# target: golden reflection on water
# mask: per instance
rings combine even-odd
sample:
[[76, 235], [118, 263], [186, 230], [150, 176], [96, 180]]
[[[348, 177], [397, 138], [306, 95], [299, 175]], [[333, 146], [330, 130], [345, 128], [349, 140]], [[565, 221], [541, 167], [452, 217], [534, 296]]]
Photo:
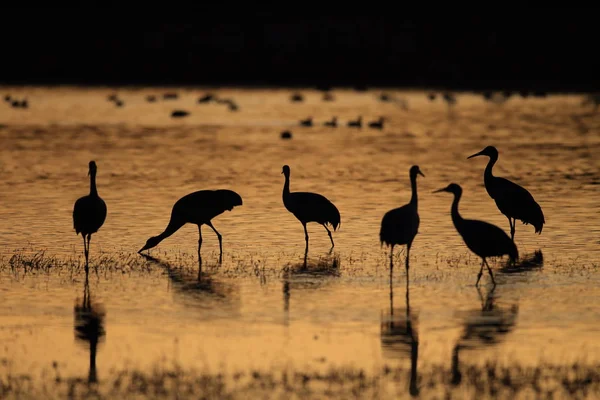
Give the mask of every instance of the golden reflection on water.
[[[555, 96], [545, 99], [512, 99], [500, 107], [470, 95], [459, 95], [451, 119], [444, 105], [428, 102], [423, 92], [404, 93], [409, 109], [376, 101], [376, 93], [341, 91], [324, 107], [317, 92], [307, 92], [305, 104], [289, 104], [287, 90], [222, 90], [224, 97], [234, 97], [241, 108], [234, 114], [223, 107], [195, 104], [202, 91], [182, 91], [179, 101], [146, 103], [147, 90], [119, 91], [126, 105], [118, 109], [106, 101], [107, 90], [4, 88], [12, 93], [27, 92], [30, 108], [23, 112], [0, 106], [0, 236], [2, 240], [0, 268], [2, 359], [9, 360], [12, 370], [40, 374], [56, 362], [63, 374], [101, 380], [113, 368], [148, 367], [162, 360], [174, 360], [185, 366], [229, 370], [293, 365], [299, 369], [354, 365], [370, 371], [391, 363], [410, 367], [407, 390], [416, 394], [418, 377], [436, 363], [452, 370], [452, 382], [458, 382], [464, 366], [492, 359], [534, 365], [541, 360], [598, 362], [597, 322], [600, 318], [598, 279], [600, 223], [598, 196], [600, 185], [600, 118], [581, 108], [576, 96]], [[465, 158], [491, 143], [501, 152], [494, 173], [525, 186], [542, 206], [547, 222], [541, 235], [534, 235], [533, 227], [517, 224], [516, 243], [525, 260], [515, 268], [498, 261], [493, 264], [499, 285], [492, 294], [483, 292], [483, 307], [474, 285], [479, 261], [467, 250], [450, 221], [450, 198], [430, 193], [454, 181], [464, 189], [460, 207], [463, 217], [486, 220], [508, 231], [508, 224], [482, 186], [485, 161]], [[197, 243], [197, 227], [187, 225], [150, 252], [151, 259], [134, 254], [147, 239], [166, 227], [173, 202], [191, 191], [226, 187], [241, 194], [245, 204], [212, 220], [223, 236], [224, 262], [219, 266], [217, 237], [206, 232], [202, 252], [202, 274], [198, 276]], [[109, 207], [106, 223], [92, 239], [90, 280], [85, 285], [82, 270], [47, 266], [45, 273], [22, 273], [23, 259], [8, 261], [15, 252], [30, 254], [44, 249], [47, 256], [81, 265], [82, 250], [71, 224], [73, 202], [88, 191], [87, 162], [93, 158], [98, 163], [98, 191]], [[427, 178], [419, 179], [420, 230], [411, 250], [410, 301], [397, 294], [406, 290], [405, 268], [395, 268], [390, 288], [386, 253], [377, 240], [382, 214], [409, 201], [408, 168], [417, 163]], [[282, 206], [283, 164], [292, 166], [291, 191], [317, 191], [332, 200], [341, 211], [342, 228], [333, 234], [336, 245], [331, 255], [329, 239], [322, 227], [309, 224], [310, 252], [305, 260], [302, 225]], [[348, 129], [344, 123], [362, 114], [364, 121], [386, 117], [385, 129]], [[72, 303], [84, 286], [89, 297], [75, 308], [76, 337], [87, 346], [73, 344]], [[173, 121], [169, 116], [174, 104], [192, 111], [188, 118]], [[321, 124], [336, 114], [342, 126], [332, 129]], [[316, 127], [299, 127], [297, 121], [313, 115]], [[293, 140], [280, 140], [279, 135], [285, 129], [293, 131]], [[97, 313], [90, 299], [95, 299], [107, 314]], [[92, 355], [98, 371], [90, 369]], [[402, 266], [403, 252], [395, 260]]]

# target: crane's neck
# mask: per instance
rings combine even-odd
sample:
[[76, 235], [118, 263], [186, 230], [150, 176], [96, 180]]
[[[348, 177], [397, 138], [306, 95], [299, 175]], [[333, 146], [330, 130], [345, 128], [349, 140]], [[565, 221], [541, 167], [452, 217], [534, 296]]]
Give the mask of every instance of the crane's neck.
[[96, 184], [96, 173], [94, 172], [93, 171], [90, 175], [90, 195], [94, 196], [98, 196], [98, 194]]
[[458, 226], [462, 224], [463, 220], [462, 216], [459, 213], [458, 208], [459, 202], [461, 198], [461, 193], [455, 193], [451, 209], [451, 214], [452, 220], [456, 228], [458, 228]]
[[285, 180], [282, 195], [283, 200], [284, 204], [287, 204], [290, 194], [290, 180], [289, 175], [285, 175]]
[[493, 180], [494, 178], [492, 171], [492, 170], [494, 166], [497, 161], [497, 155], [491, 155], [489, 159], [488, 163], [485, 169], [484, 175], [484, 179], [486, 182], [489, 181]]
[[418, 205], [417, 186], [417, 179], [416, 174], [410, 176], [412, 194], [410, 202], [411, 206], [412, 206], [416, 209]]
[[185, 223], [180, 221], [172, 216], [167, 226], [163, 232], [156, 237], [161, 241], [169, 237], [182, 227]]

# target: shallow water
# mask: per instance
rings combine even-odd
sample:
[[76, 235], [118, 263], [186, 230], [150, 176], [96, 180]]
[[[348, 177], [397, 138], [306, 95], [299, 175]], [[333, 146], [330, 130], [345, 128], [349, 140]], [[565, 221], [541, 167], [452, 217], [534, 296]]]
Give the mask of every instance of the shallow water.
[[[126, 105], [119, 109], [106, 99], [111, 90], [62, 88], [3, 88], [2, 93], [29, 98], [30, 108], [22, 111], [0, 103], [0, 292], [3, 298], [0, 307], [0, 375], [29, 374], [35, 382], [52, 381], [55, 377], [88, 379], [90, 343], [98, 338], [97, 377], [100, 385], [121, 370], [151, 372], [158, 365], [174, 363], [185, 370], [221, 371], [230, 376], [239, 371], [269, 371], [291, 368], [299, 372], [351, 368], [375, 375], [384, 368], [412, 368], [422, 394], [425, 377], [441, 365], [454, 380], [457, 371], [491, 362], [512, 366], [600, 364], [600, 218], [598, 197], [600, 186], [600, 116], [581, 106], [580, 96], [552, 96], [541, 99], [513, 98], [501, 105], [487, 103], [475, 95], [461, 94], [452, 112], [439, 99], [430, 103], [423, 92], [394, 92], [408, 101], [409, 109], [376, 100], [379, 92], [335, 91], [336, 102], [322, 102], [319, 93], [307, 91], [305, 103], [290, 103], [288, 90], [220, 90], [215, 93], [236, 99], [240, 110], [231, 113], [223, 104], [195, 104], [203, 90], [178, 90], [179, 99], [146, 103], [145, 96], [160, 90], [118, 90]], [[515, 240], [523, 260], [519, 269], [510, 269], [502, 259], [492, 262], [498, 285], [492, 292], [487, 273], [480, 291], [474, 287], [479, 264], [456, 233], [449, 214], [452, 195], [431, 192], [455, 181], [463, 187], [462, 216], [491, 222], [508, 231], [508, 224], [482, 186], [486, 157], [466, 159], [490, 144], [501, 152], [494, 173], [526, 186], [543, 208], [547, 223], [539, 236], [530, 225], [517, 224]], [[224, 239], [223, 265], [218, 265], [218, 242], [211, 229], [203, 227], [202, 280], [198, 284], [197, 228], [189, 224], [151, 251], [151, 260], [136, 253], [146, 240], [165, 229], [173, 202], [190, 191], [224, 187], [240, 193], [245, 204], [212, 220]], [[397, 256], [390, 296], [388, 251], [377, 242], [381, 218], [387, 210], [407, 203], [411, 195], [407, 169], [417, 163], [426, 176], [418, 181], [421, 225], [412, 249], [408, 313], [403, 251]], [[282, 206], [283, 164], [291, 166], [291, 191], [317, 191], [332, 200], [341, 211], [341, 229], [334, 233], [335, 249], [329, 254], [330, 242], [323, 227], [309, 225], [310, 245], [307, 270], [303, 268], [304, 238], [301, 224]], [[108, 205], [108, 219], [92, 240], [90, 282], [86, 289], [81, 240], [71, 227], [74, 200], [88, 193], [87, 162], [93, 158], [98, 164], [98, 192]], [[387, 117], [384, 130], [322, 127], [335, 114], [343, 125], [361, 114], [366, 121]], [[176, 107], [192, 111], [189, 117], [176, 121], [168, 115]], [[395, 392], [407, 395], [409, 378], [392, 382]], [[299, 127], [297, 121], [313, 115], [316, 127]], [[439, 384], [470, 394], [465, 383]], [[83, 340], [76, 338], [75, 325], [83, 323]], [[280, 132], [289, 129], [294, 139], [280, 140]], [[91, 309], [102, 309], [104, 314], [84, 314]], [[85, 309], [84, 294], [92, 299]]]

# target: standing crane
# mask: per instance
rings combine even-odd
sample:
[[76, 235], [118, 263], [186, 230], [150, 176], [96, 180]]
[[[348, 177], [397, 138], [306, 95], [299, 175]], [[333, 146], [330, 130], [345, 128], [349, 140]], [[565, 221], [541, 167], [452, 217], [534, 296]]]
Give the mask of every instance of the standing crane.
[[165, 230], [157, 236], [150, 237], [138, 253], [156, 246], [162, 241], [173, 234], [187, 223], [196, 224], [198, 227], [199, 236], [198, 245], [198, 256], [200, 256], [202, 242], [201, 225], [208, 225], [216, 234], [219, 242], [220, 252], [219, 262], [222, 262], [222, 236], [213, 225], [211, 220], [225, 211], [230, 211], [236, 206], [242, 206], [242, 199], [240, 195], [233, 191], [224, 189], [218, 190], [202, 190], [191, 193], [179, 199], [173, 206], [170, 220]]
[[401, 207], [388, 211], [384, 216], [381, 223], [380, 234], [380, 242], [385, 244], [391, 246], [390, 255], [390, 272], [393, 268], [393, 249], [395, 245], [407, 245], [406, 262], [406, 269], [408, 275], [410, 249], [413, 241], [418, 231], [420, 220], [417, 209], [418, 204], [417, 187], [417, 175], [424, 176], [417, 165], [413, 165], [409, 170], [409, 174], [411, 185], [412, 195], [409, 203]]
[[535, 233], [541, 234], [545, 220], [542, 210], [531, 194], [521, 186], [501, 177], [495, 177], [492, 173], [492, 169], [498, 158], [498, 150], [493, 146], [487, 146], [481, 151], [468, 157], [468, 159], [475, 157], [484, 155], [489, 157], [489, 161], [485, 169], [484, 176], [484, 183], [487, 192], [494, 200], [499, 210], [508, 218], [510, 227], [511, 236], [511, 240], [514, 240], [516, 220], [520, 220], [525, 224], [532, 224], [535, 229]]
[[90, 191], [89, 195], [80, 198], [74, 203], [73, 218], [74, 228], [77, 235], [81, 233], [84, 244], [84, 251], [86, 262], [85, 268], [87, 274], [89, 263], [89, 252], [91, 235], [99, 230], [105, 221], [107, 214], [107, 207], [104, 201], [98, 194], [96, 184], [96, 179], [97, 167], [95, 161], [89, 161]]
[[295, 216], [302, 224], [304, 229], [306, 245], [305, 250], [305, 256], [308, 252], [308, 242], [309, 238], [307, 230], [306, 224], [310, 222], [316, 222], [322, 225], [326, 229], [332, 244], [333, 249], [334, 243], [331, 232], [327, 225], [330, 224], [335, 231], [341, 223], [341, 217], [339, 211], [334, 204], [325, 197], [317, 193], [305, 192], [294, 192], [290, 193], [290, 166], [284, 165], [282, 169], [282, 173], [285, 177], [285, 181], [282, 195], [285, 208]]
[[495, 283], [493, 273], [486, 260], [487, 257], [491, 257], [508, 255], [513, 263], [518, 259], [518, 250], [512, 239], [500, 228], [487, 222], [476, 220], [463, 219], [458, 210], [458, 206], [462, 193], [462, 189], [458, 184], [452, 183], [445, 188], [434, 191], [433, 193], [444, 192], [454, 193], [454, 198], [451, 209], [451, 215], [453, 223], [456, 229], [469, 249], [482, 258], [482, 263], [475, 286], [477, 287], [483, 272], [483, 266], [486, 266], [494, 285]]

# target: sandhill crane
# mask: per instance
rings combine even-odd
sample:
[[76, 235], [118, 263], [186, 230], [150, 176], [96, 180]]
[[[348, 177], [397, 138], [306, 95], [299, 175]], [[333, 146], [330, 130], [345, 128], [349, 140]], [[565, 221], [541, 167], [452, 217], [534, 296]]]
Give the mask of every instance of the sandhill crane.
[[74, 228], [77, 234], [81, 233], [84, 244], [84, 252], [86, 260], [86, 271], [87, 273], [89, 262], [89, 250], [91, 235], [99, 230], [105, 221], [107, 214], [107, 207], [104, 201], [98, 194], [96, 184], [96, 179], [97, 167], [95, 161], [89, 161], [90, 191], [89, 195], [80, 198], [74, 203], [73, 218]]
[[493, 273], [486, 260], [487, 257], [491, 257], [508, 255], [513, 263], [518, 259], [518, 251], [515, 244], [501, 228], [483, 221], [463, 219], [458, 210], [458, 206], [462, 193], [462, 189], [458, 184], [452, 183], [445, 188], [434, 191], [433, 193], [444, 192], [448, 192], [454, 194], [454, 199], [451, 208], [451, 215], [453, 223], [456, 229], [469, 249], [482, 258], [482, 262], [475, 287], [477, 287], [483, 272], [484, 263], [487, 268], [493, 283], [495, 285]]
[[334, 243], [331, 232], [326, 224], [332, 225], [334, 232], [341, 223], [341, 217], [339, 211], [333, 203], [320, 194], [308, 192], [294, 192], [290, 193], [290, 166], [284, 165], [282, 169], [282, 173], [285, 177], [285, 181], [282, 195], [285, 208], [293, 214], [302, 224], [304, 229], [306, 245], [305, 250], [305, 255], [308, 251], [308, 242], [309, 238], [306, 226], [308, 222], [316, 222], [324, 226], [329, 236], [333, 249]]
[[493, 146], [488, 146], [481, 151], [468, 157], [468, 159], [478, 156], [484, 155], [489, 157], [489, 161], [485, 169], [484, 176], [484, 182], [486, 190], [490, 196], [494, 199], [499, 210], [508, 218], [510, 226], [511, 239], [514, 240], [516, 220], [520, 220], [525, 224], [532, 224], [535, 228], [535, 233], [541, 234], [545, 219], [541, 208], [528, 191], [522, 187], [504, 178], [496, 177], [492, 175], [492, 169], [498, 158], [498, 150]]
[[424, 176], [417, 165], [413, 165], [409, 170], [409, 174], [411, 185], [412, 195], [409, 203], [401, 207], [388, 211], [384, 216], [381, 223], [380, 234], [380, 242], [385, 244], [391, 246], [390, 255], [390, 271], [393, 267], [393, 249], [395, 245], [407, 245], [406, 262], [406, 269], [408, 274], [409, 264], [409, 254], [412, 243], [418, 231], [420, 221], [417, 209], [418, 204], [417, 187], [417, 175]]
[[169, 223], [163, 232], [157, 236], [150, 237], [138, 253], [156, 246], [162, 241], [173, 234], [187, 223], [196, 224], [198, 227], [199, 236], [198, 247], [198, 256], [200, 256], [202, 242], [201, 225], [208, 225], [216, 234], [219, 242], [220, 252], [219, 260], [222, 261], [222, 236], [213, 225], [211, 220], [227, 210], [230, 211], [236, 206], [242, 206], [242, 199], [240, 195], [233, 191], [225, 189], [217, 190], [202, 190], [191, 193], [179, 199], [173, 206]]

